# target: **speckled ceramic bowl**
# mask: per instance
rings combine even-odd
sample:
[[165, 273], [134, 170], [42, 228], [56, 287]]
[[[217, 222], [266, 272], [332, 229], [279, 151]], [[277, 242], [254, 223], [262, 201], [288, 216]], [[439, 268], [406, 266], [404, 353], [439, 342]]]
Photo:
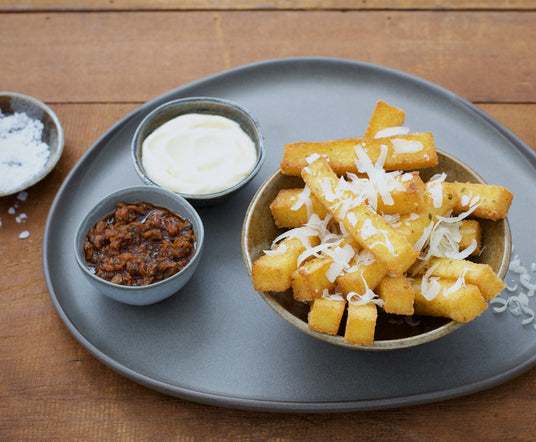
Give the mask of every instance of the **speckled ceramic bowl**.
[[30, 118], [40, 120], [43, 125], [42, 141], [49, 146], [50, 155], [41, 170], [24, 182], [7, 189], [0, 190], [0, 197], [18, 193], [32, 186], [44, 178], [55, 166], [59, 160], [63, 151], [64, 143], [64, 136], [63, 129], [57, 116], [49, 107], [40, 101], [27, 95], [13, 92], [0, 92], [0, 109], [3, 115], [11, 115], [17, 113], [26, 113]]
[[[342, 335], [331, 336], [311, 330], [307, 324], [308, 305], [294, 300], [290, 289], [285, 292], [259, 292], [263, 299], [283, 318], [291, 324], [306, 333], [324, 341], [344, 347], [368, 350], [391, 350], [416, 346], [429, 342], [446, 335], [464, 325], [446, 318], [418, 316], [416, 323], [410, 324], [403, 320], [393, 320], [393, 318], [402, 319], [383, 313], [380, 308], [375, 333], [375, 340], [372, 346], [356, 346], [345, 342]], [[272, 242], [281, 232], [274, 224], [269, 207], [279, 190], [285, 188], [295, 188], [305, 185], [299, 177], [285, 176], [278, 170], [267, 179], [259, 189], [252, 200], [246, 214], [242, 231], [242, 252], [245, 265], [250, 277], [253, 262], [260, 257], [264, 250], [269, 249]], [[511, 253], [511, 236], [508, 220], [502, 220], [495, 222], [487, 220], [479, 220], [483, 230], [482, 241], [483, 251], [476, 261], [489, 264], [500, 277], [504, 278], [508, 269]], [[485, 183], [476, 172], [454, 157], [443, 152], [438, 152], [439, 163], [436, 167], [421, 170], [421, 175], [424, 181], [437, 173], [446, 172], [449, 181]]]
[[[163, 300], [177, 293], [191, 278], [199, 265], [204, 242], [204, 229], [202, 221], [195, 209], [185, 199], [174, 193], [157, 187], [149, 186], [136, 186], [119, 190], [107, 196], [88, 211], [86, 215], [79, 225], [74, 238], [74, 251], [78, 266], [85, 277], [99, 292], [117, 301], [133, 305], [149, 305]], [[128, 286], [112, 283], [97, 276], [88, 269], [84, 256], [83, 245], [88, 231], [95, 223], [114, 211], [118, 202], [126, 202], [130, 203], [147, 202], [166, 208], [192, 223], [196, 240], [195, 254], [187, 265], [179, 272], [164, 280], [145, 286]]]
[[158, 186], [147, 174], [144, 168], [142, 160], [142, 148], [144, 140], [157, 128], [168, 121], [181, 115], [193, 113], [216, 115], [225, 117], [237, 122], [254, 143], [256, 151], [256, 164], [249, 174], [238, 183], [226, 189], [211, 194], [194, 194], [178, 193], [196, 206], [206, 206], [220, 203], [232, 194], [242, 188], [255, 177], [263, 163], [265, 154], [264, 139], [260, 126], [252, 114], [243, 107], [235, 103], [218, 98], [200, 97], [191, 97], [171, 101], [164, 104], [155, 109], [144, 118], [135, 132], [132, 142], [132, 156], [137, 173], [146, 184]]

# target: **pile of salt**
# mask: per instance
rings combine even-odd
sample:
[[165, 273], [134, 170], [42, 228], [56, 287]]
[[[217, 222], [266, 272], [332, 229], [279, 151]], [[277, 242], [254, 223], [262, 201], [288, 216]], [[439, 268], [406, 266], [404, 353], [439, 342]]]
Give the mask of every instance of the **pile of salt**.
[[0, 192], [7, 192], [21, 186], [41, 171], [45, 165], [50, 155], [49, 146], [42, 141], [43, 125], [41, 121], [31, 118], [24, 112], [19, 112], [9, 115], [0, 113]]

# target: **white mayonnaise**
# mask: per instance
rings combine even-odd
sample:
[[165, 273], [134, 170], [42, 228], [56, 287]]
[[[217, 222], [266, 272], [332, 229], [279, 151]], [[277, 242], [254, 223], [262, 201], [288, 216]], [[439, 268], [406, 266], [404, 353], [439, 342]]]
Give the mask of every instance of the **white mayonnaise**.
[[255, 166], [257, 158], [254, 142], [235, 121], [222, 116], [192, 113], [179, 116], [163, 124], [146, 138], [142, 147], [142, 163], [148, 176], [153, 182], [176, 192], [199, 195], [219, 192], [235, 185], [248, 175]]

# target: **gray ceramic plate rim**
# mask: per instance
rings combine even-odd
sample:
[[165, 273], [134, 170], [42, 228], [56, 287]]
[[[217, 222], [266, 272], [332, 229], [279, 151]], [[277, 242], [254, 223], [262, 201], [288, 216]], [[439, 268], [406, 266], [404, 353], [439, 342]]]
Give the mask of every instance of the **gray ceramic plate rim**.
[[162, 104], [150, 112], [140, 123], [134, 134], [132, 144], [131, 150], [134, 166], [141, 179], [148, 184], [157, 186], [142, 169], [137, 151], [137, 143], [144, 126], [153, 116], [161, 110], [172, 105], [181, 103], [212, 102], [220, 105], [233, 107], [248, 116], [252, 123], [258, 136], [258, 152], [256, 164], [247, 176], [238, 183], [232, 186], [217, 192], [206, 194], [191, 194], [176, 192], [177, 194], [190, 201], [195, 202], [221, 198], [230, 194], [247, 184], [256, 176], [263, 164], [265, 156], [265, 149], [263, 133], [261, 128], [257, 120], [251, 112], [242, 105], [229, 100], [214, 97], [196, 96], [172, 100]]
[[[300, 330], [323, 341], [336, 345], [356, 350], [375, 351], [390, 351], [417, 346], [440, 338], [462, 327], [464, 323], [450, 321], [439, 327], [422, 334], [405, 338], [386, 340], [375, 340], [371, 346], [353, 345], [344, 341], [343, 337], [324, 334], [310, 329], [305, 322], [299, 320], [291, 313], [284, 309], [267, 293], [258, 291], [263, 300], [279, 315], [291, 324]], [[249, 276], [251, 276], [253, 262], [249, 253], [249, 244], [248, 227], [254, 212], [253, 201], [269, 187], [275, 179], [282, 175], [279, 168], [261, 185], [254, 196], [245, 216], [241, 237], [243, 261]], [[503, 280], [508, 270], [511, 257], [511, 233], [508, 220], [505, 218], [505, 250], [497, 274]], [[448, 158], [455, 162], [460, 162], [481, 183], [485, 183], [484, 179], [470, 167], [451, 155], [437, 148], [438, 154]]]
[[29, 180], [18, 187], [0, 193], [0, 197], [11, 195], [25, 190], [36, 184], [44, 178], [51, 172], [58, 162], [62, 154], [64, 146], [64, 131], [59, 119], [53, 110], [44, 103], [37, 99], [28, 95], [6, 91], [0, 91], [0, 96], [11, 96], [30, 102], [34, 105], [43, 109], [50, 117], [53, 120], [58, 132], [58, 147], [54, 155], [49, 158], [43, 169]]
[[[49, 240], [53, 230], [52, 217], [48, 217], [43, 239], [43, 269], [45, 281], [53, 304], [60, 318], [73, 336], [96, 358], [118, 373], [146, 387], [174, 396], [207, 404], [259, 411], [296, 412], [337, 412], [381, 409], [421, 404], [451, 399], [490, 388], [518, 376], [536, 365], [536, 355], [524, 358], [493, 376], [482, 378], [456, 387], [440, 388], [424, 393], [414, 392], [408, 395], [343, 401], [288, 401], [264, 399], [250, 399], [233, 395], [224, 395], [199, 389], [193, 389], [165, 381], [140, 372], [110, 356], [99, 344], [88, 339], [79, 324], [72, 321], [58, 298], [53, 281], [53, 277], [46, 261], [53, 248]], [[513, 148], [515, 153], [521, 154], [532, 168], [536, 170], [536, 153], [511, 131], [474, 105], [444, 88], [410, 74], [386, 67], [358, 61], [327, 57], [295, 57], [263, 61], [234, 68], [187, 84], [154, 98], [115, 123], [94, 143], [93, 148], [103, 143], [132, 118], [137, 118], [152, 108], [176, 95], [180, 95], [185, 88], [204, 88], [208, 82], [224, 82], [236, 75], [241, 75], [251, 70], [262, 71], [289, 67], [293, 69], [312, 66], [345, 67], [355, 71], [370, 70], [417, 84], [421, 87], [448, 99], [478, 118], [481, 122], [499, 133]], [[66, 191], [70, 178], [76, 174], [78, 167], [94, 153], [89, 149], [69, 174], [51, 206], [50, 213], [53, 214], [61, 204], [62, 193]]]

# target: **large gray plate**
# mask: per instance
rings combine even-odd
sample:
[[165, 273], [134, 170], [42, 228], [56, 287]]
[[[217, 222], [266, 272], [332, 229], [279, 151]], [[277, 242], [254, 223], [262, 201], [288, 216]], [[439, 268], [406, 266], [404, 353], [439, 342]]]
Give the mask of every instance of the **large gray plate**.
[[[510, 219], [516, 251], [526, 262], [534, 261], [536, 238], [534, 211], [536, 204], [536, 154], [513, 134], [466, 101], [447, 90], [401, 72], [369, 64], [331, 58], [299, 58], [263, 62], [227, 71], [173, 90], [149, 102], [119, 121], [97, 140], [70, 173], [51, 207], [43, 242], [43, 269], [51, 299], [67, 328], [84, 347], [113, 370], [149, 388], [189, 400], [236, 408], [277, 411], [324, 412], [387, 408], [449, 399], [497, 385], [536, 365], [536, 330], [509, 314], [495, 314], [490, 308], [484, 315], [448, 336], [423, 346], [391, 352], [368, 352], [332, 346], [297, 330], [280, 319], [253, 289], [241, 259], [240, 241], [242, 222], [250, 199], [263, 180], [278, 167], [284, 142], [341, 138], [362, 134], [376, 101], [380, 98], [407, 110], [407, 124], [412, 131], [433, 131], [438, 147], [458, 157], [478, 171], [488, 182], [505, 185], [515, 193]], [[103, 196], [119, 188], [140, 183], [130, 159], [130, 140], [139, 121], [152, 109], [170, 99], [197, 95], [226, 98], [242, 104], [256, 116], [264, 131], [267, 150], [266, 162], [256, 179], [224, 205], [199, 210], [206, 227], [206, 251], [197, 273], [182, 291], [170, 299], [150, 307], [133, 307], [113, 302], [93, 290], [77, 269], [72, 249], [74, 230], [88, 208]]]

